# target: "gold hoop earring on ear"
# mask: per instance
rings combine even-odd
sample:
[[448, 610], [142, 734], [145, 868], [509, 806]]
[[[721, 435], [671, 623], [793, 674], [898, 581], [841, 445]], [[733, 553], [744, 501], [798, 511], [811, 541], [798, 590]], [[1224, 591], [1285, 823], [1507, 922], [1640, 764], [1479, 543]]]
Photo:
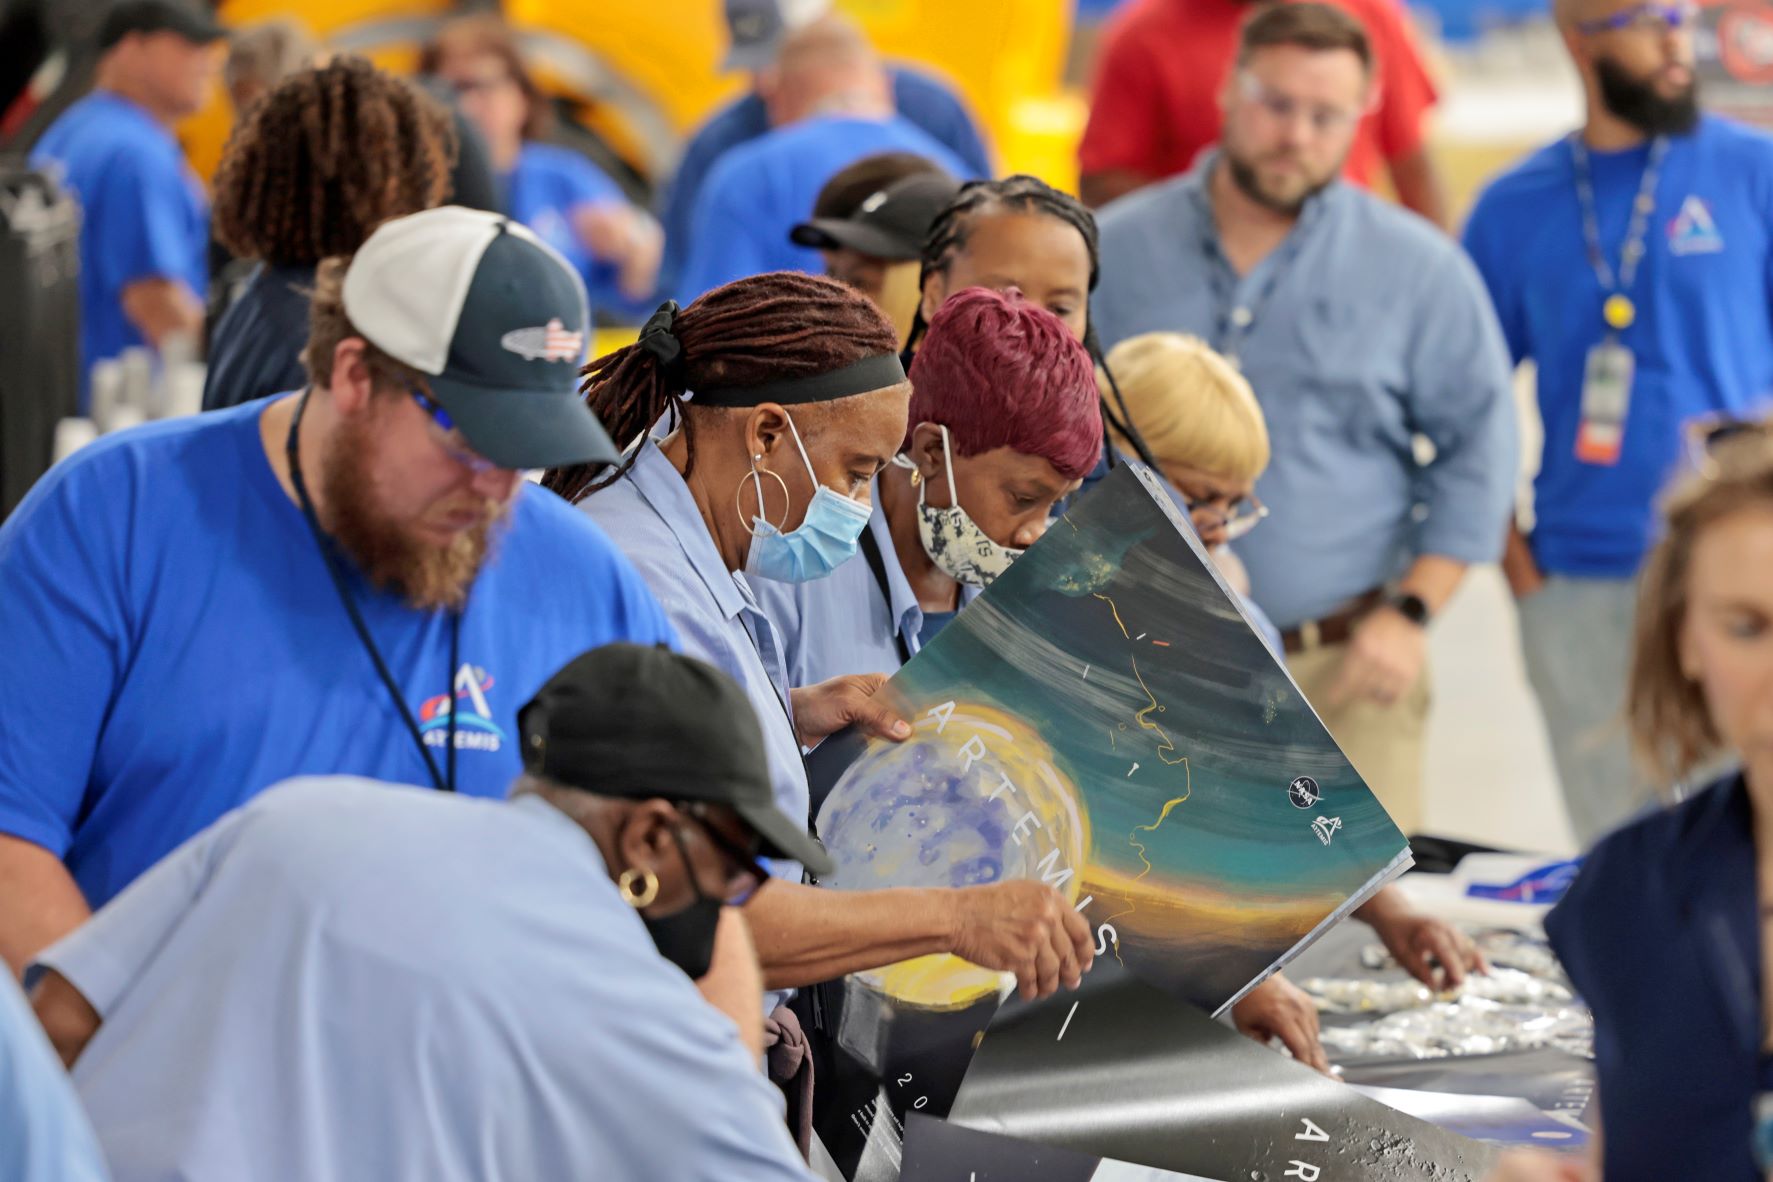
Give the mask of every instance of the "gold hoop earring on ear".
[[[617, 880], [618, 889], [624, 902], [637, 910], [650, 906], [657, 899], [660, 884], [657, 876], [653, 871], [630, 868], [623, 871]], [[641, 884], [639, 891], [634, 888], [637, 879]]]
[[785, 481], [780, 475], [769, 469], [758, 467], [763, 457], [759, 454], [752, 456], [751, 471], [747, 476], [742, 476], [735, 490], [735, 508], [742, 525], [753, 537], [758, 531], [751, 525], [751, 519], [744, 514], [742, 503], [742, 493], [747, 478], [755, 485], [758, 504], [757, 515], [767, 523], [767, 511], [764, 504], [764, 492], [760, 474], [767, 474], [777, 481], [784, 494], [784, 510], [780, 523], [773, 525], [779, 532], [786, 521], [790, 507], [791, 497]]
[[924, 479], [920, 469], [913, 467], [911, 470], [909, 480], [911, 487], [915, 488], [921, 485]]

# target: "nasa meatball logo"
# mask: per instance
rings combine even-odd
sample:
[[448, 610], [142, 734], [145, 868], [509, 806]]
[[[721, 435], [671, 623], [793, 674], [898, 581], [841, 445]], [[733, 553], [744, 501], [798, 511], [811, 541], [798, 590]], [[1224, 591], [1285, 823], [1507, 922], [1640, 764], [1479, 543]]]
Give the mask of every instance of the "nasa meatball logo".
[[1322, 800], [1322, 794], [1316, 781], [1308, 776], [1300, 776], [1292, 781], [1287, 789], [1289, 798], [1294, 807], [1303, 810], [1312, 808]]

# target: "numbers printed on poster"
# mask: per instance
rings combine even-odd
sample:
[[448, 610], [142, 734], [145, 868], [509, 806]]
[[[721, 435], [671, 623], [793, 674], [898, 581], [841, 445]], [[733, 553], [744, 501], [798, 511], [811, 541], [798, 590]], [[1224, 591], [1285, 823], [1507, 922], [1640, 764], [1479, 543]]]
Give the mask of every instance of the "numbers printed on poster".
[[[927, 1105], [929, 1097], [925, 1095], [917, 1098], [910, 1106], [913, 1110], [921, 1110]], [[909, 1084], [913, 1079], [913, 1073], [906, 1073], [897, 1079], [897, 1086], [903, 1087]]]

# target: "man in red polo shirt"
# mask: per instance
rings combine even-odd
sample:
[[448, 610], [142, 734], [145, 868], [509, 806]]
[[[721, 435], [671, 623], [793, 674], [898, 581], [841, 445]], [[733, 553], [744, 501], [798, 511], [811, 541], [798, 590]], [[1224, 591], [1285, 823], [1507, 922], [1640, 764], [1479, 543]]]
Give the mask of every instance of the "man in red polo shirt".
[[[1201, 150], [1219, 141], [1221, 115], [1217, 99], [1233, 61], [1241, 25], [1255, 5], [1245, 0], [1129, 0], [1111, 20], [1103, 37], [1092, 90], [1090, 116], [1080, 148], [1081, 196], [1095, 207], [1151, 182], [1186, 171]], [[1384, 164], [1402, 203], [1438, 224], [1446, 225], [1442, 189], [1424, 138], [1423, 118], [1436, 101], [1436, 90], [1418, 51], [1399, 0], [1331, 0], [1362, 22], [1374, 52], [1377, 82], [1375, 100], [1362, 121], [1344, 167], [1346, 179], [1371, 187]]]

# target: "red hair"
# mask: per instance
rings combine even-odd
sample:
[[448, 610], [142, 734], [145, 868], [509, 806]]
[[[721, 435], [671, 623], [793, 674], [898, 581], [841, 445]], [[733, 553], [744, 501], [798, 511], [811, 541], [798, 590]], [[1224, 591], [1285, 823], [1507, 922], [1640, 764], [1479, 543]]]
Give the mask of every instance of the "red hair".
[[1095, 374], [1088, 352], [1057, 316], [1024, 300], [1018, 291], [1007, 296], [984, 288], [969, 288], [950, 297], [935, 314], [917, 350], [909, 374], [914, 389], [909, 408], [909, 425], [929, 422], [947, 426], [955, 452], [968, 457], [1003, 447], [1048, 460], [1066, 479], [1080, 479], [1094, 469], [1100, 458], [1103, 436]]

